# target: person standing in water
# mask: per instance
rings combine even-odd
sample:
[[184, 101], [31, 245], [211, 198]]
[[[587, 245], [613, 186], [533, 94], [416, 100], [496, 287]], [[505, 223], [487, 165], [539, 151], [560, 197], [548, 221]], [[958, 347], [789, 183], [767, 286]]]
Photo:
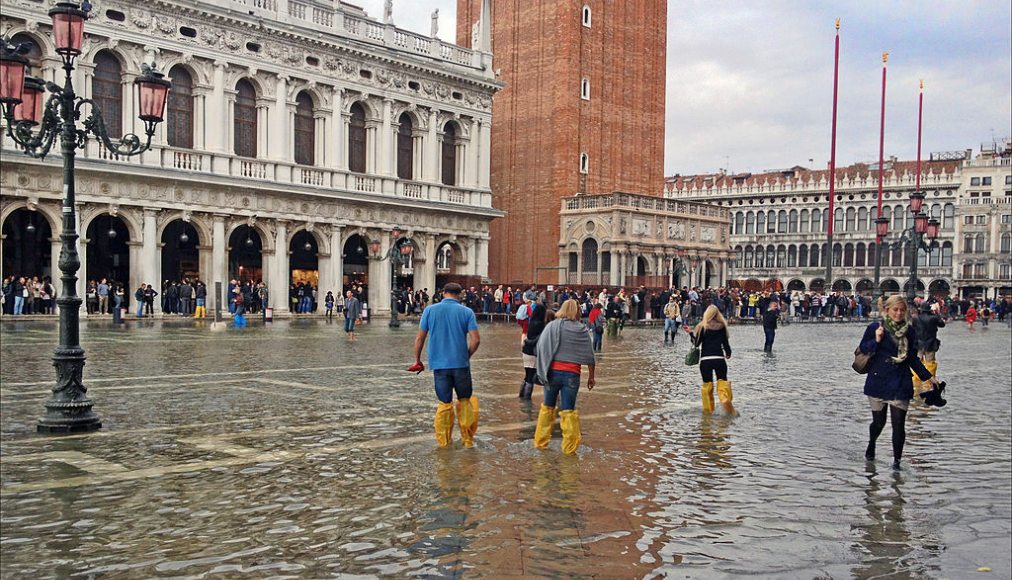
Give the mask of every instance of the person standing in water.
[[726, 321], [716, 306], [710, 305], [705, 311], [701, 320], [694, 329], [684, 326], [685, 331], [689, 333], [693, 344], [701, 349], [699, 367], [702, 378], [702, 398], [703, 412], [708, 414], [714, 412], [714, 374], [716, 378], [717, 395], [727, 415], [734, 416], [738, 414], [732, 403], [733, 397], [726, 360], [731, 358], [731, 348], [729, 344], [729, 335]]

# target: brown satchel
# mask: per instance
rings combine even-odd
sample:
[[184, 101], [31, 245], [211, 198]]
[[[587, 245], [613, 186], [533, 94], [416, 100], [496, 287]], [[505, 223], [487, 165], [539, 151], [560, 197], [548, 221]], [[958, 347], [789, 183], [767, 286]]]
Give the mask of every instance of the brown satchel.
[[852, 367], [857, 374], [868, 374], [872, 356], [873, 355], [862, 352], [858, 346], [854, 353], [855, 358]]

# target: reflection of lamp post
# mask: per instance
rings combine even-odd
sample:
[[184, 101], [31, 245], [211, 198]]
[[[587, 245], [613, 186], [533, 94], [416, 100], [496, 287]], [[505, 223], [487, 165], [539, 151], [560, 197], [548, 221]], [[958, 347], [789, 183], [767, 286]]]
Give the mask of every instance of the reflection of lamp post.
[[[398, 318], [398, 311], [397, 306], [401, 293], [397, 285], [397, 268], [406, 265], [409, 261], [414, 249], [414, 245], [411, 240], [402, 236], [402, 231], [398, 228], [394, 228], [391, 233], [392, 242], [386, 256], [378, 259], [383, 260], [389, 259], [391, 266], [391, 316], [388, 327], [398, 328], [401, 324]], [[370, 242], [370, 247], [372, 254], [378, 256], [381, 246], [381, 242], [375, 239]]]
[[[52, 398], [46, 402], [47, 414], [37, 425], [38, 432], [57, 433], [91, 431], [101, 428], [101, 421], [93, 412], [82, 378], [85, 354], [79, 343], [79, 309], [82, 301], [76, 294], [77, 273], [80, 267], [80, 259], [76, 247], [77, 240], [75, 200], [75, 158], [77, 148], [84, 148], [90, 136], [96, 137], [109, 151], [122, 156], [136, 155], [148, 150], [157, 124], [163, 120], [164, 108], [170, 83], [147, 65], [142, 65], [143, 73], [135, 82], [139, 90], [140, 119], [144, 122], [145, 143], [135, 134], [126, 134], [114, 145], [109, 138], [101, 112], [90, 99], [78, 97], [72, 85], [74, 62], [81, 51], [86, 13], [74, 2], [60, 2], [48, 12], [52, 20], [54, 44], [62, 59], [65, 76], [64, 87], [25, 77], [27, 62], [23, 57], [30, 49], [26, 43], [13, 47], [4, 39], [0, 45], [0, 103], [7, 126], [7, 135], [31, 157], [44, 158], [59, 137], [64, 171], [63, 229], [61, 233], [62, 247], [59, 261], [63, 291], [57, 302], [60, 307], [60, 338], [53, 359], [57, 374]], [[77, 122], [86, 104], [91, 112], [83, 121], [83, 129], [78, 129]], [[47, 99], [43, 98], [47, 89], [51, 94]]]
[[887, 240], [889, 220], [883, 217], [876, 219], [876, 235], [879, 243], [876, 247], [875, 277], [873, 299], [876, 304], [881, 294], [880, 280], [881, 262], [881, 255], [892, 247], [910, 248], [911, 255], [910, 274], [906, 291], [908, 301], [912, 304], [916, 294], [916, 286], [918, 279], [918, 251], [922, 250], [927, 253], [939, 247], [937, 240], [940, 222], [934, 218], [929, 219], [928, 215], [922, 211], [925, 194], [921, 191], [915, 191], [910, 194], [910, 202], [909, 206], [914, 218], [914, 225], [899, 232], [899, 237], [892, 241]]

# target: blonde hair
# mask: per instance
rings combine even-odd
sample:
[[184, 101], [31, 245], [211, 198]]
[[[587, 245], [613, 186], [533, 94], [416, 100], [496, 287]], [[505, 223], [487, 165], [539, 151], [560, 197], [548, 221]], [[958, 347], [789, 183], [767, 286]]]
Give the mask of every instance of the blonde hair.
[[714, 320], [718, 321], [721, 326], [727, 329], [727, 324], [725, 319], [716, 306], [710, 304], [704, 312], [701, 320], [694, 329], [694, 334], [698, 337], [702, 330], [706, 329], [710, 322]]
[[561, 306], [555, 315], [556, 319], [566, 319], [575, 321], [579, 321], [581, 318], [580, 308], [578, 303], [572, 299], [567, 299]]
[[881, 316], [886, 317], [889, 310], [898, 305], [903, 305], [906, 315], [909, 316], [910, 309], [903, 294], [894, 294], [885, 301]]

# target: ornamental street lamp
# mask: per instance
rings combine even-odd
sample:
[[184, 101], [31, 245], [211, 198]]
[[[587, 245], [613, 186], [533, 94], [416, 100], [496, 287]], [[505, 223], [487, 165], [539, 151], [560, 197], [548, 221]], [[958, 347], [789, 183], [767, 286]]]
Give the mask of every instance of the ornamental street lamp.
[[[414, 244], [409, 238], [403, 237], [400, 228], [394, 228], [391, 234], [393, 240], [387, 254], [383, 259], [389, 259], [391, 266], [391, 316], [388, 327], [398, 328], [401, 324], [398, 318], [398, 305], [401, 295], [397, 282], [397, 272], [399, 268], [408, 264], [414, 249]], [[373, 240], [376, 247], [374, 253], [378, 253], [380, 244], [378, 240]]]
[[888, 218], [880, 217], [875, 220], [877, 241], [875, 263], [875, 277], [873, 298], [876, 304], [881, 294], [880, 280], [881, 266], [881, 255], [892, 247], [909, 248], [910, 252], [910, 274], [906, 290], [907, 299], [912, 305], [916, 294], [916, 287], [918, 279], [918, 251], [929, 252], [937, 248], [940, 222], [936, 218], [931, 218], [922, 211], [925, 194], [920, 191], [915, 191], [910, 194], [910, 209], [913, 216], [913, 226], [900, 231], [897, 239], [891, 241], [887, 239], [889, 223]]
[[[64, 433], [93, 431], [101, 428], [101, 420], [92, 411], [93, 402], [86, 397], [87, 390], [83, 383], [84, 350], [79, 343], [79, 309], [82, 301], [76, 294], [77, 273], [81, 265], [76, 246], [77, 239], [75, 201], [75, 158], [77, 149], [83, 149], [92, 135], [113, 153], [123, 156], [134, 156], [148, 150], [157, 124], [162, 121], [170, 83], [148, 65], [142, 65], [143, 73], [135, 82], [146, 141], [132, 133], [124, 136], [115, 145], [109, 138], [101, 112], [92, 100], [76, 96], [72, 82], [75, 59], [80, 55], [87, 13], [75, 2], [60, 2], [48, 12], [52, 19], [54, 43], [58, 54], [62, 57], [65, 80], [63, 87], [26, 76], [28, 45], [12, 46], [6, 38], [0, 44], [0, 101], [9, 136], [19, 148], [32, 157], [45, 158], [59, 137], [63, 166], [64, 187], [62, 245], [59, 261], [63, 291], [57, 302], [60, 308], [60, 338], [53, 359], [57, 377], [51, 399], [46, 402], [47, 415], [38, 421], [37, 431], [47, 433]], [[77, 122], [82, 118], [85, 105], [91, 109], [79, 129]], [[51, 94], [44, 100], [46, 90]]]

